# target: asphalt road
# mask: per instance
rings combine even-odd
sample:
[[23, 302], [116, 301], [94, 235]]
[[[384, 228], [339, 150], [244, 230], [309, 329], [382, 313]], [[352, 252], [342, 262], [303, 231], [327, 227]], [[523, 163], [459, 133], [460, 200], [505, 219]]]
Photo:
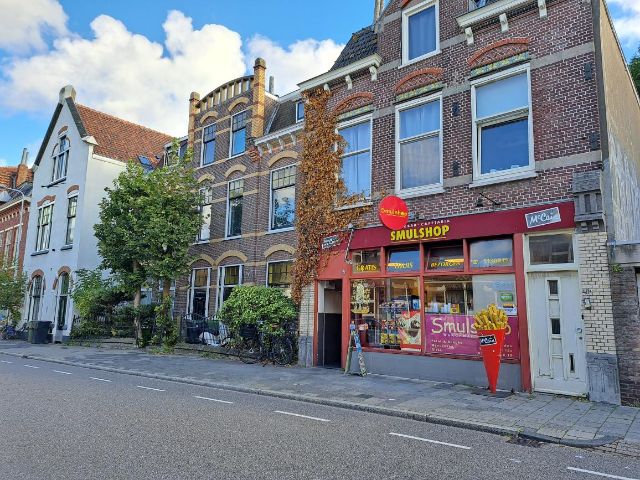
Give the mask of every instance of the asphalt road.
[[359, 478], [378, 479], [568, 479], [576, 480], [619, 479], [640, 480], [640, 462], [630, 458], [547, 444], [536, 447], [509, 443], [506, 437], [401, 419], [273, 398], [60, 365], [0, 355], [0, 480], [97, 479], [222, 479], [230, 478], [307, 479]]

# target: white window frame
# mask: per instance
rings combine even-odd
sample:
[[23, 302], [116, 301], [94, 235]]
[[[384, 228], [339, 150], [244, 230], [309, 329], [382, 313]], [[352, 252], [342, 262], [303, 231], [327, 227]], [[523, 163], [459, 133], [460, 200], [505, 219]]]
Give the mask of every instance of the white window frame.
[[[70, 151], [70, 141], [67, 130], [58, 136], [58, 143], [54, 147], [52, 158], [53, 162], [53, 166], [51, 178], [51, 183], [59, 182], [66, 179], [67, 174], [68, 170], [68, 166]], [[63, 157], [65, 161], [65, 166], [63, 175], [59, 177], [56, 177], [56, 172], [58, 168], [58, 162], [61, 157]], [[65, 138], [67, 143], [67, 148], [63, 151], [58, 151], [63, 138]]]
[[13, 248], [14, 240], [13, 236], [18, 232], [12, 228], [4, 231], [5, 232], [0, 232], [0, 237], [4, 237], [4, 241], [2, 255], [3, 261], [2, 263], [6, 266], [10, 265], [12, 262], [11, 248]]
[[[67, 319], [70, 310], [69, 305], [71, 298], [71, 275], [67, 272], [62, 272], [58, 277], [55, 299], [54, 325], [53, 327], [54, 331], [63, 331], [66, 324], [67, 326]], [[66, 295], [66, 300], [64, 318], [63, 317], [64, 322], [61, 329], [57, 324], [59, 315], [61, 294], [62, 284], [62, 279], [63, 275], [67, 275], [69, 284], [69, 290]]]
[[248, 108], [244, 110], [232, 115], [231, 118], [229, 128], [229, 159], [239, 157], [246, 153], [246, 139], [248, 138], [247, 133], [247, 123], [250, 119], [247, 114], [247, 120], [244, 127], [245, 129], [245, 149], [240, 153], [234, 155], [232, 154], [233, 150], [233, 119], [237, 116], [248, 112]]
[[[404, 103], [395, 107], [395, 190], [397, 195], [403, 198], [408, 198], [444, 192], [443, 181], [443, 101], [441, 92], [429, 96]], [[435, 136], [434, 131], [429, 132], [404, 139], [400, 140], [400, 115], [402, 111], [429, 103], [438, 101], [440, 108], [440, 127], [438, 131], [439, 141], [440, 173], [439, 182], [434, 184], [404, 189], [401, 189], [401, 151], [400, 146], [401, 142], [412, 141], [421, 138], [430, 138]]]
[[[27, 321], [37, 321], [41, 318], [42, 310], [42, 303], [44, 294], [45, 284], [45, 279], [44, 275], [35, 275], [31, 280], [31, 284], [29, 285], [28, 298], [29, 301], [28, 306], [28, 312]], [[33, 300], [34, 287], [35, 279], [39, 277], [41, 279], [39, 296], [38, 297], [37, 310], [37, 314], [34, 319], [33, 312], [35, 304]]]
[[[49, 250], [50, 246], [51, 233], [53, 226], [53, 211], [55, 202], [50, 202], [44, 204], [38, 208], [36, 220], [36, 245], [35, 252], [44, 252]], [[40, 224], [40, 220], [43, 210], [48, 207], [52, 208], [51, 209], [51, 216], [49, 222], [49, 227], [46, 242], [46, 248], [41, 248], [45, 242], [41, 241], [40, 233], [42, 225]]]
[[[216, 162], [215, 155], [215, 149], [216, 151], [215, 145], [217, 142], [217, 127], [215, 123], [204, 125], [201, 130], [200, 151], [200, 158], [199, 167], [207, 167], [212, 165]], [[205, 165], [203, 162], [204, 160], [204, 147], [205, 129], [214, 126], [214, 137], [213, 141], [214, 145], [214, 154], [213, 161], [210, 163]], [[180, 148], [179, 146], [178, 153], [179, 157]]]
[[[203, 209], [206, 206], [210, 206], [209, 217], [207, 220], [203, 219], [203, 224], [200, 229], [197, 236], [195, 243], [208, 243], [211, 238], [212, 203], [213, 197], [212, 187], [203, 187], [198, 190], [203, 199], [203, 203], [199, 204], [199, 212], [202, 219]], [[203, 229], [205, 223], [208, 223], [207, 235], [205, 239], [202, 235]], [[208, 203], [204, 200], [209, 199]], [[209, 195], [207, 195], [207, 191], [209, 191]]]
[[218, 266], [218, 277], [216, 297], [216, 311], [218, 311], [222, 308], [223, 302], [223, 289], [225, 288], [224, 281], [225, 276], [226, 272], [226, 268], [233, 267], [239, 267], [238, 283], [233, 286], [238, 286], [243, 284], [244, 278], [244, 264], [229, 264], [231, 265]]
[[[565, 229], [566, 230], [556, 230], [539, 232], [526, 234], [524, 242], [523, 242], [525, 266], [527, 272], [577, 271], [579, 263], [578, 254], [577, 236], [574, 231]], [[530, 254], [529, 241], [531, 237], [553, 235], [556, 234], [572, 234], [573, 258], [573, 262], [558, 264], [553, 264], [531, 265], [530, 260]]]
[[[64, 246], [72, 246], [75, 242], [75, 232], [77, 223], [78, 211], [78, 201], [79, 193], [74, 194], [67, 197], [67, 208], [66, 217], [67, 221], [65, 227], [65, 239]], [[73, 231], [73, 235], [74, 237], [71, 243], [66, 242], [68, 241], [69, 222], [70, 218], [74, 218], [75, 220]], [[74, 198], [76, 202], [76, 208], [75, 217], [69, 217], [69, 203]]]
[[[195, 272], [199, 270], [207, 270], [207, 284], [204, 288], [206, 289], [205, 312], [205, 317], [209, 317], [209, 308], [211, 288], [211, 283], [212, 267], [203, 267], [201, 268], [192, 268], [190, 276], [190, 281], [188, 293], [187, 304], [187, 312], [189, 315], [193, 314], [193, 302], [195, 286]], [[202, 286], [197, 288], [203, 288]]]
[[[427, 0], [415, 6], [402, 11], [402, 65], [400, 66], [410, 65], [441, 53], [440, 44], [439, 11], [439, 0]], [[426, 9], [432, 6], [435, 6], [435, 30], [436, 43], [435, 48], [433, 51], [420, 56], [413, 59], [409, 59], [409, 17]]]
[[[340, 134], [340, 130], [343, 129], [368, 122], [370, 129], [370, 145], [369, 149], [364, 149], [344, 154], [340, 157], [341, 163], [341, 170], [342, 168], [342, 160], [347, 156], [354, 156], [368, 150], [370, 153], [370, 165], [369, 188], [369, 196], [364, 198], [365, 203], [370, 201], [373, 194], [372, 189], [373, 163], [373, 116], [370, 114], [361, 116], [342, 122], [337, 126], [336, 133]], [[359, 202], [358, 204], [348, 206], [351, 207], [355, 207], [361, 205]]]
[[[533, 123], [530, 64], [525, 64], [473, 81], [471, 85], [472, 129], [473, 173], [473, 182], [470, 187], [534, 177], [536, 176], [535, 168]], [[525, 119], [524, 108], [500, 114], [486, 119], [477, 120], [476, 109], [476, 88], [523, 73], [527, 72], [528, 92], [528, 113], [526, 117], [528, 121], [529, 164], [522, 167], [491, 173], [481, 174], [480, 136], [479, 132], [481, 128], [519, 119]]]
[[[300, 122], [304, 121], [305, 117], [304, 113], [304, 104], [303, 100], [300, 100], [296, 102], [295, 107], [295, 111], [296, 123], [300, 123]], [[302, 117], [299, 117], [298, 114], [298, 109], [301, 104], [303, 108], [303, 113]]]
[[234, 239], [242, 237], [242, 227], [241, 230], [241, 234], [239, 235], [230, 236], [230, 224], [231, 220], [230, 211], [230, 184], [235, 181], [242, 180], [243, 182], [243, 193], [242, 197], [243, 203], [243, 216], [244, 214], [244, 207], [245, 187], [244, 189], [245, 181], [245, 177], [241, 177], [227, 182], [226, 208], [225, 223], [225, 239]]
[[[278, 171], [288, 168], [292, 167], [296, 167], [296, 180], [293, 186], [294, 188], [294, 200], [297, 192], [296, 188], [298, 177], [298, 171], [297, 166], [298, 165], [294, 164], [271, 170], [269, 178], [269, 193], [270, 191], [269, 200], [269, 225], [268, 232], [282, 232], [291, 231], [295, 229], [295, 225], [290, 227], [278, 228], [274, 229], [272, 224], [273, 218], [273, 194], [274, 190], [273, 185], [273, 174]], [[295, 212], [294, 214], [294, 224], [295, 222]], [[281, 187], [284, 188], [289, 188], [287, 187]]]
[[269, 282], [269, 266], [273, 264], [282, 263], [292, 263], [292, 269], [295, 262], [294, 258], [288, 260], [268, 261], [266, 266], [265, 279], [265, 286], [271, 288], [275, 288], [280, 290], [284, 292], [286, 296], [290, 296], [291, 292], [291, 285], [285, 289], [277, 287], [270, 287]]

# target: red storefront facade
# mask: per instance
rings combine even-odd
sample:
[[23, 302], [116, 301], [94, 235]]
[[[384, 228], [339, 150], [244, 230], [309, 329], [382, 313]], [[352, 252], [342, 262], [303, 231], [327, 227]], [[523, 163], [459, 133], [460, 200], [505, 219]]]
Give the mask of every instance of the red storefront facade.
[[[530, 234], [571, 232], [575, 227], [573, 201], [541, 206], [470, 215], [414, 221], [395, 231], [383, 226], [359, 229], [337, 246], [325, 251], [329, 258], [316, 283], [316, 314], [314, 358], [319, 365], [329, 365], [333, 342], [340, 341], [340, 365], [344, 366], [347, 353], [350, 324], [356, 324], [369, 369], [377, 373], [479, 385], [485, 384], [477, 337], [472, 325], [474, 312], [494, 302], [508, 313], [509, 321], [503, 355], [503, 369], [499, 386], [503, 388], [529, 391], [532, 387], [527, 302], [525, 237]], [[553, 218], [544, 217], [542, 223], [527, 222], [527, 215], [553, 211]], [[332, 335], [329, 323], [339, 321], [339, 335]], [[340, 316], [335, 311], [339, 296]]]

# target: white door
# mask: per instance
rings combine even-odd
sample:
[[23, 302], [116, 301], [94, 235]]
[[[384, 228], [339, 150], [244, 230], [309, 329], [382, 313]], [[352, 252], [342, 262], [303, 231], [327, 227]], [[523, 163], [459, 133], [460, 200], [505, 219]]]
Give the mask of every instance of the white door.
[[533, 377], [534, 390], [573, 395], [585, 395], [587, 391], [583, 324], [580, 307], [580, 295], [578, 274], [574, 272], [542, 272], [528, 274], [528, 292], [529, 318], [532, 348], [531, 354]]

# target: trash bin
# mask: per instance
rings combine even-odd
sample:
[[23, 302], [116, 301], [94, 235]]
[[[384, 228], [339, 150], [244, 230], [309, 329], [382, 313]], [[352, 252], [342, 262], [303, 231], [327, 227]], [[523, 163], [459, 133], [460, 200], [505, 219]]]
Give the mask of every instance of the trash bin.
[[201, 328], [198, 326], [187, 326], [186, 331], [186, 343], [193, 344], [200, 343], [200, 341], [199, 337], [201, 332]]
[[37, 322], [31, 322], [29, 333], [30, 338], [29, 339], [30, 343], [35, 344], [44, 344], [48, 342], [48, 338], [49, 332], [52, 322], [50, 321], [39, 321]]
[[35, 331], [36, 333], [37, 322], [33, 321], [29, 321], [27, 325], [28, 333], [28, 342], [32, 344], [36, 343], [35, 340]]

